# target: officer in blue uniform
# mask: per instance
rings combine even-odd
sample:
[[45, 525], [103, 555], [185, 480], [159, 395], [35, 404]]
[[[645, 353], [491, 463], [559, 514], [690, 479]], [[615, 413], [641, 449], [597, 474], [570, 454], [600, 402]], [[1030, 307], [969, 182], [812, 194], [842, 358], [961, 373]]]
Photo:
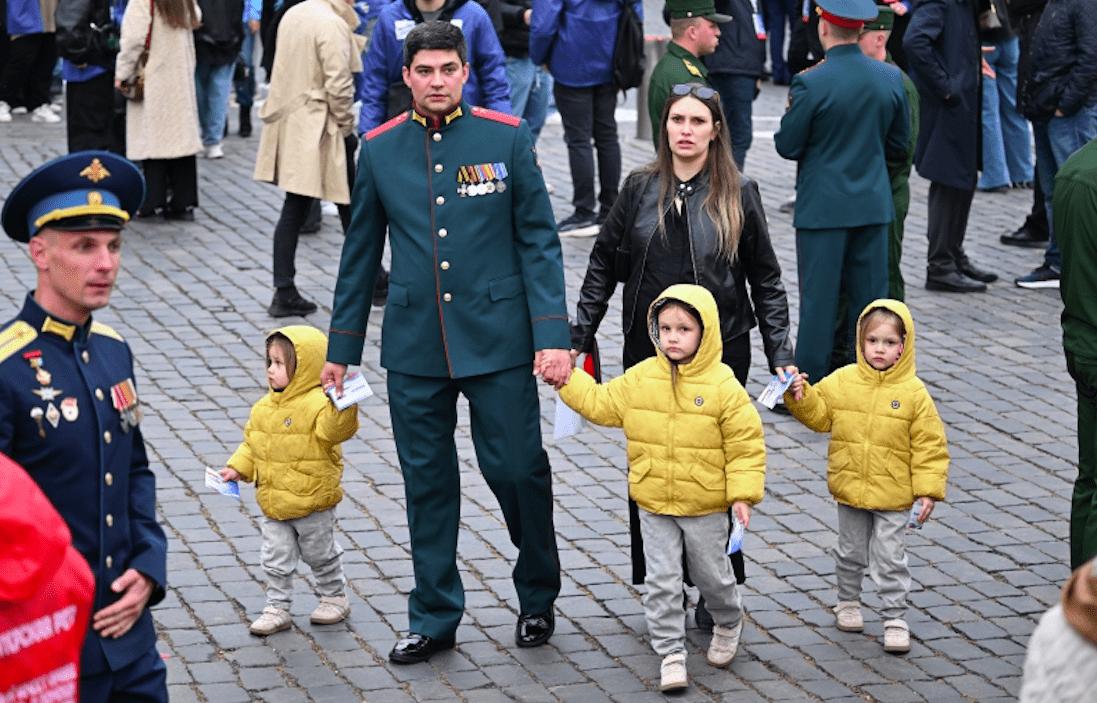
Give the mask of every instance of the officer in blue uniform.
[[566, 381], [571, 367], [561, 250], [548, 197], [527, 124], [518, 118], [468, 105], [460, 95], [469, 70], [461, 30], [438, 21], [419, 24], [405, 39], [404, 79], [412, 91], [414, 108], [369, 132], [362, 145], [352, 203], [352, 221], [345, 240], [335, 292], [324, 387], [340, 386], [348, 364], [360, 364], [373, 284], [388, 230], [392, 254], [389, 293], [383, 324], [381, 363], [387, 370], [390, 414], [405, 486], [415, 581], [409, 600], [409, 635], [390, 652], [391, 661], [412, 664], [452, 646], [465, 605], [456, 559], [461, 493], [454, 434], [458, 393], [469, 400], [473, 440], [481, 472], [497, 498], [519, 556], [513, 574], [521, 612], [515, 634], [519, 647], [542, 645], [554, 631], [553, 604], [560, 587], [548, 458], [541, 444], [539, 404], [533, 372], [554, 384]]
[[140, 412], [130, 349], [118, 332], [92, 319], [91, 312], [107, 304], [118, 271], [122, 227], [144, 199], [144, 181], [136, 165], [110, 152], [84, 151], [56, 159], [25, 177], [8, 196], [0, 220], [10, 238], [27, 243], [37, 271], [37, 285], [14, 320], [0, 327], [0, 450], [22, 465], [47, 495], [71, 530], [74, 545], [89, 563], [97, 581], [93, 612], [81, 659], [80, 699], [83, 703], [116, 700], [167, 701], [166, 669], [155, 648], [156, 634], [149, 607], [163, 599], [166, 580], [166, 538], [155, 517], [155, 483], [140, 430]]
[[899, 69], [864, 55], [857, 42], [864, 21], [878, 16], [873, 0], [818, 0], [819, 35], [826, 52], [825, 60], [793, 77], [788, 106], [774, 139], [779, 155], [799, 162], [794, 220], [800, 287], [800, 314], [796, 348], [796, 366], [816, 382], [828, 373], [841, 282], [849, 293], [850, 349], [858, 312], [874, 299], [886, 297], [888, 289], [888, 226], [895, 214], [886, 158], [899, 158], [908, 146], [910, 124], [907, 101]]

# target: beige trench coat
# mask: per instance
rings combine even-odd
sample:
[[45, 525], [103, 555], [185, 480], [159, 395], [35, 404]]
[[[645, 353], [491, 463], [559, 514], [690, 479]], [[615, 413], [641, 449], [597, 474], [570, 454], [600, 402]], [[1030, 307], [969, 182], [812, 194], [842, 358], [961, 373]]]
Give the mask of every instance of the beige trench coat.
[[[172, 28], [158, 11], [153, 14], [153, 26], [144, 89], [144, 101], [128, 101], [126, 120], [126, 157], [133, 161], [152, 159], [173, 159], [194, 155], [202, 150], [194, 78], [196, 62], [192, 28]], [[150, 0], [130, 0], [122, 20], [120, 46], [116, 67], [116, 78], [124, 81], [136, 73], [136, 62], [142, 51], [149, 28]], [[201, 13], [195, 5], [196, 17]]]
[[254, 175], [255, 180], [272, 183], [285, 191], [346, 205], [350, 199], [344, 138], [354, 131], [354, 87], [352, 73], [362, 71], [361, 54], [365, 39], [353, 33], [359, 22], [353, 7], [343, 0], [306, 0], [287, 11], [279, 25], [276, 53], [269, 94], [258, 114], [264, 122]]

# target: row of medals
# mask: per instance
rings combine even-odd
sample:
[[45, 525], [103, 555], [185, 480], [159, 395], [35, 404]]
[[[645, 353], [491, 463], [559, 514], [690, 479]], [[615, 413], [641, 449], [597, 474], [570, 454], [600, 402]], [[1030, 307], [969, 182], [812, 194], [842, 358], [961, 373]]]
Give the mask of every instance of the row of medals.
[[507, 186], [504, 180], [508, 174], [504, 163], [475, 166], [464, 166], [459, 169], [457, 178], [460, 184], [457, 190], [461, 197], [472, 197], [495, 193], [502, 193], [506, 191]]

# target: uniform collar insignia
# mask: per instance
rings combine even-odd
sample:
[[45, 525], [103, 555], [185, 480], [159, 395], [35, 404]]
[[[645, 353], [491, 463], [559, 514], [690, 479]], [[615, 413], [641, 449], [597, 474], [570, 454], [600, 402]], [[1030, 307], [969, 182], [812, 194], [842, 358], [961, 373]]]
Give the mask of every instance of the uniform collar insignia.
[[444, 117], [446, 126], [459, 117], [463, 115], [462, 106], [458, 105], [452, 112]]
[[76, 331], [76, 326], [63, 323], [57, 321], [47, 315], [42, 325], [41, 329], [43, 333], [52, 333], [63, 338], [67, 341], [71, 342]]
[[411, 113], [412, 119], [423, 127], [430, 129], [439, 129], [443, 124], [447, 126], [455, 120], [464, 114], [461, 104], [459, 102], [456, 107], [448, 114], [441, 118], [431, 115], [425, 115], [420, 113], [414, 105]]

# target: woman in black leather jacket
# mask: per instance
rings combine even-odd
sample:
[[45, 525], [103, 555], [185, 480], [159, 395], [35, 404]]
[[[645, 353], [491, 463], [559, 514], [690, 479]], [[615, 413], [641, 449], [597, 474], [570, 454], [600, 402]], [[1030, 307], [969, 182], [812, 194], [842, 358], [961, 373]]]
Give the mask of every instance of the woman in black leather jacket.
[[[729, 134], [716, 94], [698, 83], [675, 86], [676, 91], [689, 90], [683, 96], [672, 92], [664, 109], [659, 151], [655, 162], [629, 175], [593, 247], [572, 328], [572, 348], [578, 352], [589, 352], [618, 280], [624, 282], [623, 363], [626, 369], [655, 353], [646, 328], [648, 306], [661, 291], [674, 283], [693, 283], [707, 288], [715, 297], [720, 315], [723, 359], [744, 386], [750, 364], [750, 329], [759, 325], [770, 371], [794, 364], [788, 309], [780, 268], [771, 244], [757, 183], [739, 174], [730, 156]], [[692, 145], [694, 134], [683, 139], [696, 154], [668, 141], [668, 119], [674, 105], [687, 97], [706, 105], [712, 117], [711, 141]], [[712, 210], [737, 213], [735, 231], [721, 233]], [[719, 181], [720, 193], [713, 191], [713, 181]], [[735, 250], [725, 251], [732, 241]], [[718, 200], [724, 207], [713, 208]]]
[[[719, 310], [724, 361], [744, 385], [750, 365], [750, 329], [758, 324], [771, 371], [794, 365], [786, 294], [768, 232], [757, 184], [739, 173], [731, 157], [729, 133], [716, 92], [704, 85], [692, 83], [674, 86], [663, 111], [660, 144], [655, 162], [629, 175], [593, 246], [572, 329], [572, 355], [591, 352], [596, 332], [619, 280], [624, 282], [623, 363], [626, 368], [656, 354], [647, 330], [648, 307], [662, 290], [676, 282], [701, 285], [713, 294]], [[633, 584], [643, 583], [646, 571], [635, 505], [630, 499]], [[710, 629], [712, 621], [700, 602], [696, 622]], [[732, 558], [740, 583], [743, 578], [740, 551]]]

